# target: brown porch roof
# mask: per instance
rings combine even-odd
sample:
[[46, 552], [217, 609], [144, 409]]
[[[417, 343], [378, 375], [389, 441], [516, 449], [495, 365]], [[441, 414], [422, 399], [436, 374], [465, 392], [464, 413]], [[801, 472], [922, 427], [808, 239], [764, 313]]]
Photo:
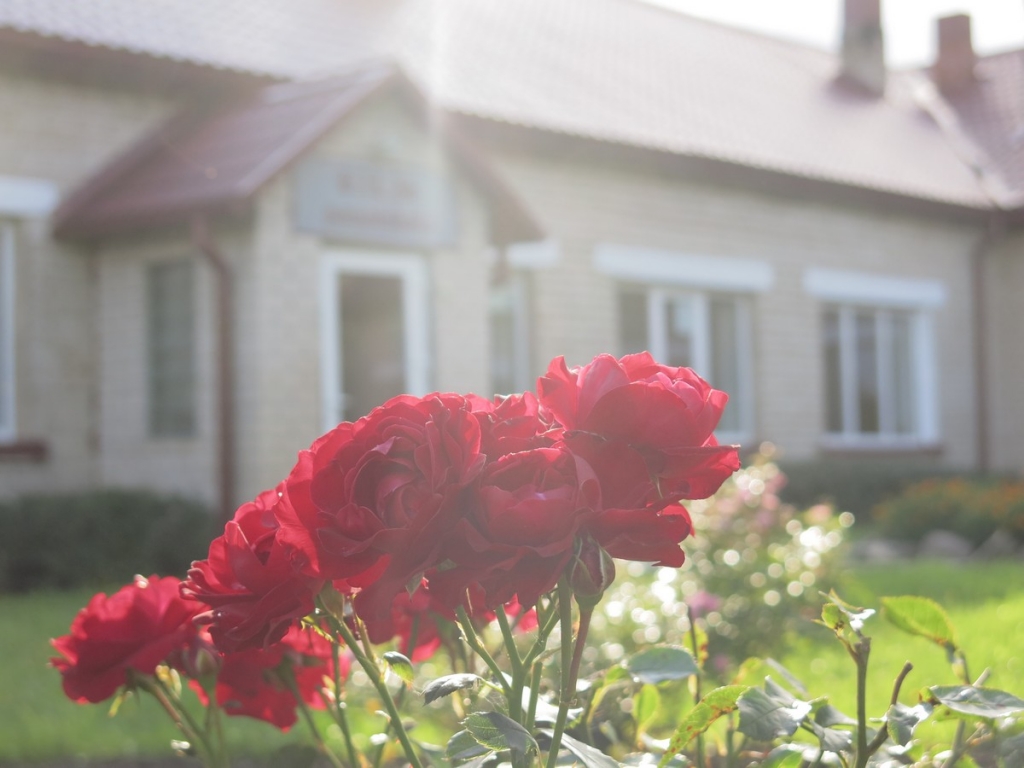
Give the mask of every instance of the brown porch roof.
[[[66, 200], [55, 214], [54, 231], [60, 237], [91, 238], [150, 227], [183, 223], [198, 214], [244, 211], [260, 189], [367, 99], [387, 88], [397, 89], [418, 112], [424, 103], [415, 88], [392, 64], [374, 63], [330, 79], [272, 85], [240, 104], [211, 112], [183, 112], [83, 185]], [[442, 126], [442, 138], [459, 165], [477, 183], [492, 205], [493, 237], [497, 243], [542, 239], [543, 231], [518, 199], [494, 175], [479, 156], [451, 127]]]

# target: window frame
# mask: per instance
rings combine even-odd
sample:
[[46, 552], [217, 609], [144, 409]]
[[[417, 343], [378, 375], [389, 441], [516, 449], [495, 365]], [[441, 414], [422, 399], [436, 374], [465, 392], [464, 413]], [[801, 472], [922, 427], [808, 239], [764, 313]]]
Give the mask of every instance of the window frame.
[[[832, 450], [931, 450], [941, 446], [941, 426], [939, 408], [939, 382], [934, 313], [946, 303], [947, 289], [942, 281], [925, 278], [913, 278], [825, 268], [808, 268], [803, 275], [804, 292], [820, 300], [818, 341], [820, 345], [822, 372], [822, 427], [820, 446]], [[905, 313], [910, 320], [911, 387], [916, 396], [913, 415], [914, 433], [882, 432], [885, 422], [893, 423], [895, 411], [894, 392], [886, 392], [892, 379], [886, 354], [891, 350], [892, 322], [885, 322], [897, 312]], [[875, 319], [876, 357], [876, 381], [879, 403], [879, 432], [861, 432], [859, 426], [855, 325], [857, 312], [871, 312]], [[824, 314], [831, 310], [839, 312], [840, 407], [842, 431], [830, 431], [828, 423], [829, 395], [824, 383], [828, 378], [824, 349]]]
[[[189, 258], [173, 258], [147, 262], [145, 267], [146, 327], [146, 432], [148, 439], [155, 441], [195, 439], [199, 432], [199, 370], [199, 354], [197, 317], [199, 298], [199, 276], [196, 262]], [[189, 423], [181, 429], [173, 428], [161, 424], [158, 415], [158, 404], [156, 400], [157, 378], [158, 373], [154, 366], [156, 324], [158, 320], [153, 302], [154, 283], [158, 269], [187, 268], [189, 276], [189, 311], [190, 319], [187, 354], [189, 359]]]
[[339, 277], [348, 274], [395, 277], [402, 281], [404, 357], [407, 393], [417, 396], [427, 395], [431, 387], [429, 287], [429, 272], [425, 259], [417, 253], [333, 250], [323, 254], [320, 265], [320, 292], [321, 426], [324, 432], [331, 430], [344, 420], [344, 402], [341, 342], [340, 304], [337, 289]]
[[16, 390], [17, 380], [15, 346], [16, 332], [15, 324], [16, 320], [15, 309], [16, 294], [15, 287], [16, 272], [15, 255], [15, 226], [13, 222], [0, 219], [0, 375], [5, 377], [4, 387], [0, 391], [0, 443], [10, 443], [16, 440], [17, 433]]

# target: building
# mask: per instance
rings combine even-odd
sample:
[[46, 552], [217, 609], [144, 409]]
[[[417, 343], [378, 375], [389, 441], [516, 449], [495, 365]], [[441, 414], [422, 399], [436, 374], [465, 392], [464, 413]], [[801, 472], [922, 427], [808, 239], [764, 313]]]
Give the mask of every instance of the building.
[[1024, 341], [1016, 327], [1024, 309], [1024, 149], [1024, 51], [976, 58], [965, 16], [941, 20], [939, 61], [932, 72], [885, 72], [877, 0], [849, 0], [839, 56], [711, 24], [631, 0], [341, 0], [166, 2], [141, 8], [128, 0], [0, 2], [0, 344], [0, 495], [117, 485], [186, 493], [228, 509], [285, 476], [298, 450], [339, 419], [356, 417], [394, 393], [440, 390], [499, 392], [526, 388], [555, 354], [583, 363], [596, 353], [649, 349], [662, 360], [693, 366], [732, 396], [719, 437], [749, 445], [770, 438], [791, 458], [896, 456], [956, 467], [1018, 471], [1024, 464]]

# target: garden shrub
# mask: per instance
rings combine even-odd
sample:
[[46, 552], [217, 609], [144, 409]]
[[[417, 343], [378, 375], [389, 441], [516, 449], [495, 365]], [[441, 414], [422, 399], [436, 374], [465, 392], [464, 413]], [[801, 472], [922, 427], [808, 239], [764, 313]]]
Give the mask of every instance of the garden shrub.
[[124, 582], [137, 573], [184, 574], [192, 560], [203, 557], [219, 521], [205, 505], [187, 499], [140, 491], [103, 490], [94, 492], [54, 495], [30, 495], [0, 503], [0, 591], [13, 592], [44, 588], [64, 589], [82, 585], [102, 585]]
[[1019, 541], [1024, 541], [1024, 481], [998, 480], [973, 480], [965, 478], [942, 478], [925, 480], [912, 485], [899, 495], [877, 505], [872, 512], [873, 523], [878, 532], [889, 537], [907, 540], [918, 540], [931, 530], [940, 529], [954, 532], [976, 545], [981, 544], [997, 530], [1002, 530], [1013, 535]]
[[694, 535], [683, 544], [688, 558], [681, 568], [650, 568], [631, 563], [629, 574], [635, 578], [618, 580], [606, 596], [605, 611], [594, 622], [618, 642], [610, 651], [615, 655], [648, 642], [688, 643], [689, 615], [697, 616], [697, 626], [707, 633], [712, 668], [723, 674], [747, 657], [780, 654], [789, 631], [802, 629], [820, 610], [820, 592], [832, 589], [839, 571], [842, 542], [855, 517], [822, 503], [802, 510], [781, 501], [779, 495], [787, 480], [768, 452], [749, 458], [750, 463], [728, 479], [711, 499], [686, 502], [694, 523]]

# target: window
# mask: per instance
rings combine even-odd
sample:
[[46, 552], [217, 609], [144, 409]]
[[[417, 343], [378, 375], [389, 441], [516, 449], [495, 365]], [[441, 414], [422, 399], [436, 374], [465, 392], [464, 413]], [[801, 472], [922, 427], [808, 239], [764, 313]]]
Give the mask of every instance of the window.
[[489, 313], [491, 390], [496, 394], [509, 394], [522, 392], [531, 388], [529, 352], [528, 303], [528, 276], [519, 272], [511, 272], [501, 282], [491, 285]]
[[824, 383], [824, 405], [825, 443], [843, 447], [913, 448], [933, 445], [938, 441], [937, 382], [931, 309], [945, 303], [945, 286], [938, 281], [873, 275], [864, 273], [815, 268], [805, 271], [804, 286], [807, 292], [822, 299], [821, 334]]
[[919, 395], [928, 388], [924, 356], [928, 341], [928, 318], [922, 312], [903, 309], [843, 305], [825, 307], [823, 317], [823, 349], [825, 381], [826, 430], [829, 435], [850, 440], [866, 437], [889, 443], [912, 442], [932, 436], [932, 415]]
[[15, 241], [13, 224], [0, 221], [0, 441], [10, 441], [14, 439], [16, 430], [15, 419], [15, 371], [14, 367], [15, 329], [15, 316], [14, 312], [15, 292], [14, 288], [15, 270], [14, 255]]
[[401, 254], [336, 252], [326, 255], [322, 264], [321, 299], [322, 386], [324, 429], [331, 429], [341, 421], [357, 419], [392, 397], [404, 393], [423, 395], [429, 390], [427, 275], [425, 262], [418, 256]]
[[148, 412], [149, 434], [154, 437], [188, 437], [194, 435], [196, 430], [195, 395], [195, 281], [193, 264], [187, 260], [150, 264], [147, 271], [148, 354]]
[[623, 286], [619, 293], [619, 348], [624, 354], [648, 350], [658, 361], [669, 365], [690, 367], [706, 378], [713, 386], [730, 394], [730, 401], [715, 432], [722, 442], [732, 442], [750, 438], [753, 432], [751, 356], [751, 324], [749, 300], [745, 296], [640, 286]]

